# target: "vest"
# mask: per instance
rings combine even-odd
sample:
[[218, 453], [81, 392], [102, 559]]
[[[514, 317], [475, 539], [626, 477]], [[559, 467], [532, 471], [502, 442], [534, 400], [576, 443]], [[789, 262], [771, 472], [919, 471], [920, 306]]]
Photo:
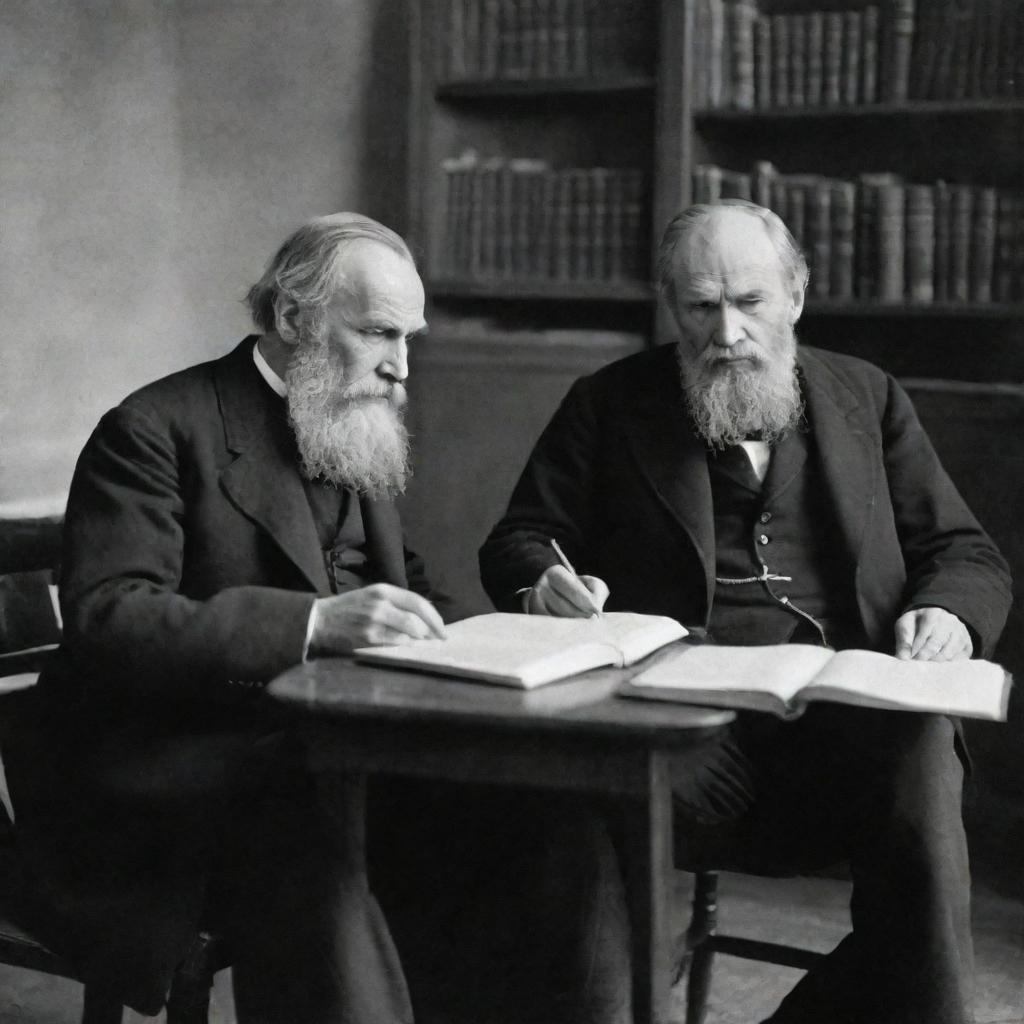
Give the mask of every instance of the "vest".
[[794, 430], [774, 446], [763, 486], [757, 478], [741, 446], [708, 454], [716, 540], [716, 582], [709, 624], [710, 635], [719, 643], [752, 645], [803, 642], [838, 647], [863, 646], [865, 641], [856, 602], [853, 578], [846, 578], [832, 549], [839, 531], [809, 433]]
[[339, 488], [322, 480], [309, 481], [304, 478], [303, 483], [313, 516], [332, 591], [336, 594], [359, 588], [368, 582], [369, 569], [365, 552], [366, 541], [359, 502], [350, 490]]

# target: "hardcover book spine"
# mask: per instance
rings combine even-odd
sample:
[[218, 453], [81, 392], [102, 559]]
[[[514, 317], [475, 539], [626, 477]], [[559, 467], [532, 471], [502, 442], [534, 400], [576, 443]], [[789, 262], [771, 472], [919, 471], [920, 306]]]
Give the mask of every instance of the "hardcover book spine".
[[479, 77], [481, 70], [481, 9], [478, 0], [467, 0], [464, 7], [463, 21], [465, 38], [466, 70], [467, 76], [471, 78]]
[[707, 0], [709, 22], [708, 45], [708, 106], [713, 109], [723, 107], [725, 100], [725, 67], [726, 57], [725, 34], [725, 14], [723, 0]]
[[878, 256], [878, 238], [877, 219], [878, 215], [877, 186], [870, 175], [863, 175], [858, 179], [857, 190], [855, 255], [856, 283], [856, 292], [858, 299], [871, 300], [878, 298], [877, 278]]
[[611, 280], [621, 280], [625, 278], [625, 240], [624, 236], [625, 226], [625, 189], [622, 171], [617, 169], [610, 172], [608, 184], [608, 275]]
[[469, 243], [468, 250], [470, 276], [476, 280], [483, 276], [483, 252], [484, 216], [483, 212], [484, 198], [483, 192], [485, 175], [478, 164], [472, 168], [469, 201]]
[[573, 186], [572, 173], [568, 170], [560, 170], [557, 176], [557, 190], [555, 200], [554, 252], [554, 275], [559, 282], [571, 279], [572, 267]]
[[567, 77], [570, 73], [570, 0], [552, 0], [552, 19], [550, 35], [551, 41], [551, 52], [552, 74], [556, 77]]
[[931, 303], [934, 298], [934, 260], [935, 232], [933, 194], [931, 186], [907, 185], [906, 190], [906, 285], [908, 298], [913, 302]]
[[905, 189], [902, 183], [881, 184], [877, 190], [878, 212], [877, 222], [878, 232], [878, 299], [883, 302], [902, 302], [904, 295], [905, 265]]
[[459, 236], [460, 170], [460, 162], [454, 158], [443, 159], [441, 165], [445, 183], [445, 224], [443, 242], [443, 250], [441, 259], [442, 273], [453, 276], [458, 273], [457, 248], [457, 240]]
[[439, 55], [440, 62], [439, 74], [455, 81], [466, 77], [466, 69], [465, 38], [463, 18], [464, 11], [463, 6], [464, 0], [449, 0], [447, 33], [443, 53]]
[[536, 10], [536, 34], [535, 57], [532, 74], [538, 78], [547, 78], [552, 76], [551, 34], [552, 30], [552, 0], [535, 0]]
[[758, 109], [770, 108], [773, 104], [772, 89], [772, 64], [771, 19], [764, 15], [759, 15], [755, 24], [754, 46], [755, 68], [755, 104]]
[[914, 28], [915, 0], [890, 0], [890, 19], [887, 70], [887, 98], [893, 102], [905, 102], [908, 98], [911, 54]]
[[790, 52], [789, 73], [789, 95], [790, 105], [796, 107], [804, 106], [806, 102], [807, 56], [807, 43], [806, 20], [802, 14], [789, 15], [788, 27]]
[[754, 25], [757, 15], [756, 8], [746, 0], [737, 0], [729, 5], [729, 31], [731, 44], [732, 92], [732, 102], [735, 109], [746, 110], [753, 109], [755, 100], [754, 64]]
[[957, 302], [968, 302], [970, 297], [970, 257], [974, 199], [972, 186], [964, 185], [950, 186], [951, 198], [951, 227], [950, 236], [951, 266], [950, 299]]
[[856, 189], [853, 183], [848, 181], [833, 181], [831, 185], [832, 242], [830, 280], [830, 295], [839, 300], [851, 300], [854, 296], [854, 277]]
[[480, 74], [482, 78], [491, 79], [498, 77], [503, 70], [499, 65], [500, 26], [499, 21], [499, 0], [484, 0], [481, 30], [481, 49]]
[[831, 292], [832, 234], [831, 194], [830, 183], [825, 179], [820, 179], [806, 189], [805, 195], [810, 201], [810, 225], [812, 274], [810, 281], [812, 294], [817, 298], [828, 298]]
[[628, 169], [624, 172], [625, 190], [625, 214], [624, 223], [626, 235], [626, 268], [629, 278], [633, 280], [642, 280], [646, 278], [647, 270], [645, 221], [644, 216], [644, 176], [641, 170]]
[[867, 104], [878, 102], [879, 31], [879, 9], [874, 6], [869, 6], [863, 10], [862, 29], [862, 67], [861, 100]]
[[844, 15], [844, 34], [841, 93], [842, 103], [854, 106], [858, 102], [861, 73], [862, 49], [861, 36], [862, 14], [858, 11], [847, 11]]
[[978, 22], [975, 11], [972, 6], [965, 5], [959, 8], [956, 14], [957, 24], [954, 36], [952, 78], [944, 92], [944, 98], [963, 99], [970, 95], [970, 84], [973, 62], [974, 47], [978, 45]]
[[977, 190], [972, 237], [971, 272], [971, 301], [987, 304], [992, 301], [992, 285], [996, 235], [997, 194], [995, 188], [984, 187]]
[[834, 12], [827, 12], [824, 21], [824, 55], [823, 59], [824, 103], [829, 106], [839, 105], [841, 101], [843, 26], [843, 14]]
[[778, 172], [772, 163], [767, 161], [759, 161], [755, 163], [752, 178], [752, 197], [754, 202], [763, 207], [772, 209], [772, 188], [778, 176]]
[[775, 14], [771, 16], [772, 61], [772, 87], [774, 106], [786, 108], [790, 103], [789, 80], [789, 21], [787, 16]]
[[1014, 198], [1009, 192], [1001, 191], [998, 196], [997, 240], [996, 246], [994, 298], [999, 302], [1012, 302], [1014, 298], [1014, 265], [1015, 233], [1017, 215], [1014, 203]]
[[710, 81], [712, 73], [712, 57], [709, 37], [711, 29], [709, 0], [695, 0], [694, 29], [691, 51], [692, 59], [689, 64], [693, 97], [693, 110], [702, 111], [710, 106]]
[[951, 201], [949, 188], [944, 181], [938, 181], [933, 188], [935, 219], [934, 282], [934, 293], [936, 301], [943, 302], [948, 301], [952, 298], [950, 281], [951, 271]]
[[608, 181], [610, 173], [607, 168], [595, 168], [590, 171], [590, 191], [592, 207], [591, 214], [591, 250], [592, 260], [591, 275], [594, 280], [607, 280], [609, 276], [608, 207]]
[[508, 161], [504, 161], [497, 170], [498, 204], [497, 275], [505, 280], [511, 279], [514, 275], [515, 213], [516, 200], [513, 171]]
[[792, 235], [789, 213], [788, 194], [788, 187], [784, 176], [776, 174], [771, 186], [771, 202], [770, 207], [790, 230]]
[[802, 251], [807, 253], [808, 247], [808, 234], [806, 226], [806, 198], [802, 181], [798, 181], [794, 175], [787, 175], [785, 179], [786, 187], [787, 226]]
[[934, 15], [937, 28], [937, 36], [932, 74], [929, 79], [927, 99], [943, 99], [953, 96], [953, 81], [954, 53], [958, 45], [957, 40], [963, 30], [959, 22], [959, 0], [934, 0], [942, 5], [941, 10]]
[[585, 0], [569, 0], [569, 74], [574, 77], [581, 77], [587, 75], [590, 71], [589, 54], [589, 39], [587, 19], [587, 9]]
[[823, 70], [824, 40], [824, 14], [818, 10], [806, 15], [806, 100], [808, 105], [814, 107], [822, 105], [824, 93]]
[[571, 173], [573, 181], [573, 210], [571, 242], [572, 257], [570, 274], [574, 280], [585, 281], [592, 279], [591, 245], [592, 241], [591, 215], [590, 176], [586, 170], [576, 170]]

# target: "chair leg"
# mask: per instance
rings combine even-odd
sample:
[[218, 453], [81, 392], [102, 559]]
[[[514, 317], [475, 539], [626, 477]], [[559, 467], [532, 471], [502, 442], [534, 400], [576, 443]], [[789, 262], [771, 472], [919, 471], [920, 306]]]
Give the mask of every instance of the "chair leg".
[[211, 954], [215, 941], [208, 933], [202, 932], [198, 937], [190, 953], [175, 972], [166, 1006], [167, 1024], [208, 1024], [210, 999], [214, 969]]
[[83, 1024], [121, 1024], [123, 1015], [123, 1005], [117, 997], [113, 997], [95, 986], [85, 985], [84, 989], [83, 1010], [81, 1020]]
[[703, 1024], [707, 1009], [707, 1002], [710, 989], [714, 951], [710, 940], [714, 934], [717, 924], [717, 891], [718, 873], [709, 871], [696, 873], [691, 921], [687, 934], [687, 945], [691, 952], [687, 990], [686, 1024]]

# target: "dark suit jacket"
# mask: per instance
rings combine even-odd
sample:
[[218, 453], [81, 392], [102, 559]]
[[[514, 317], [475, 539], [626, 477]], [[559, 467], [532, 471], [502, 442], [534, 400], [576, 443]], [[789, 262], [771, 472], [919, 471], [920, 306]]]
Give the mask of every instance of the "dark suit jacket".
[[[283, 403], [261, 378], [252, 360], [253, 337], [225, 357], [182, 371], [142, 389], [104, 416], [79, 458], [67, 506], [61, 587], [65, 637], [57, 662], [43, 676], [5, 753], [21, 842], [39, 883], [38, 918], [54, 944], [97, 978], [113, 982], [128, 1004], [155, 1013], [202, 912], [208, 836], [231, 799], [238, 772], [254, 739], [280, 726], [261, 699], [260, 685], [301, 659], [308, 618], [316, 596], [331, 592]], [[427, 583], [420, 560], [405, 549], [393, 504], [362, 501], [371, 577], [410, 588], [434, 600], [449, 618], [452, 609]]]
[[[608, 607], [669, 615], [688, 625], [706, 625], [714, 589], [715, 537], [706, 452], [685, 414], [673, 348], [668, 346], [621, 360], [576, 383], [542, 435], [513, 494], [507, 513], [480, 550], [483, 585], [499, 608], [518, 609], [517, 589], [533, 585], [544, 570], [557, 562], [548, 540], [556, 537], [577, 571], [602, 577], [611, 588]], [[799, 349], [809, 419], [840, 529], [834, 545], [872, 647], [892, 652], [894, 621], [907, 608], [929, 605], [943, 606], [961, 618], [974, 634], [976, 655], [990, 655], [1005, 621], [1011, 596], [1007, 566], [943, 471], [905, 393], [892, 378], [864, 361], [808, 348]]]

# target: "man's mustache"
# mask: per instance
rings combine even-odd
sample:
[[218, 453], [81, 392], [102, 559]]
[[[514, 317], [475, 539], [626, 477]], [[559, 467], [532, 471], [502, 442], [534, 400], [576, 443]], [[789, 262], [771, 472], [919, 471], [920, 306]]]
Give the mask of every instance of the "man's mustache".
[[398, 407], [403, 406], [407, 399], [407, 393], [403, 382], [381, 380], [380, 381], [356, 382], [348, 386], [344, 389], [342, 397], [346, 400], [356, 400], [383, 399]]

